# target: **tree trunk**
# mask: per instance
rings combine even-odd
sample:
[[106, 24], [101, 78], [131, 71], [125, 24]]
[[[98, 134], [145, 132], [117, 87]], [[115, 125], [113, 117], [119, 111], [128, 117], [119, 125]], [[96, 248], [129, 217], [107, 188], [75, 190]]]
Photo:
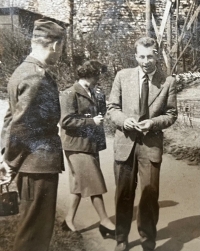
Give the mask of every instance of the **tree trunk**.
[[[171, 15], [171, 11], [170, 11], [168, 16], [167, 27], [167, 46], [168, 52], [170, 52], [172, 45], [172, 30]], [[168, 60], [168, 65], [167, 74], [170, 75], [171, 73], [172, 63], [172, 59], [169, 53]]]
[[150, 37], [151, 37], [151, 4], [150, 0], [146, 0], [146, 35]]

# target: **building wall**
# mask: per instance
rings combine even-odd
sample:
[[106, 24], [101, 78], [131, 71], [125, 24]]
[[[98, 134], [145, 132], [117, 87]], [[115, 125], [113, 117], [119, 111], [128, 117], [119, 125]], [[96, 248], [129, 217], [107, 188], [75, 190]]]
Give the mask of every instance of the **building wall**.
[[[146, 0], [78, 0], [74, 0], [74, 19], [77, 29], [81, 30], [83, 33], [91, 31], [94, 28], [99, 27], [99, 25], [104, 28], [114, 30], [119, 25], [123, 26], [123, 23], [126, 22], [129, 24], [129, 28], [133, 27], [132, 28], [137, 30], [137, 26], [144, 31], [145, 29], [145, 10]], [[51, 17], [63, 22], [68, 23], [70, 22], [70, 0], [1, 0], [0, 4], [0, 8], [5, 7], [16, 7], [38, 13], [47, 16]], [[166, 0], [151, 0], [153, 11], [155, 12], [156, 20], [159, 25], [163, 15], [166, 3]], [[181, 15], [185, 15], [185, 10], [192, 1], [193, 0], [181, 0], [180, 9]]]
[[[75, 28], [84, 33], [86, 33], [99, 28], [106, 30], [115, 31], [119, 31], [124, 28], [128, 32], [133, 32], [131, 31], [141, 34], [141, 30], [145, 34], [145, 20], [146, 0], [126, 0], [128, 1], [120, 0], [74, 0], [74, 18]], [[163, 16], [166, 4], [166, 0], [152, 0], [151, 2], [152, 10], [156, 19], [156, 22], [158, 26], [161, 24], [162, 16]], [[180, 7], [180, 19], [183, 18], [188, 10], [188, 8], [192, 1], [190, 0], [181, 0]], [[174, 15], [175, 18], [175, 12]]]
[[49, 17], [53, 18], [60, 21], [68, 24], [70, 21], [70, 7], [69, 0], [58, 0], [54, 1], [50, 0], [1, 0], [0, 7], [0, 8], [15, 7], [33, 12]]
[[[134, 37], [145, 33], [145, 18], [146, 0], [74, 0], [74, 8], [73, 12], [74, 24], [74, 30], [83, 34], [87, 34], [97, 29], [104, 32], [119, 33], [119, 36], [123, 37], [127, 34], [133, 34]], [[0, 7], [16, 7], [23, 9], [53, 18], [68, 24], [70, 23], [71, 4], [70, 4], [71, 0], [1, 0]], [[166, 4], [166, 0], [151, 0], [153, 10], [157, 25], [160, 25]], [[180, 9], [180, 18], [185, 17], [188, 7], [193, 1], [191, 0], [181, 0]]]
[[[79, 64], [84, 57], [89, 58], [98, 58], [106, 62], [115, 73], [121, 68], [128, 67], [132, 67], [135, 63], [133, 52], [133, 46], [135, 39], [146, 34], [146, 23], [145, 18], [146, 4], [146, 0], [58, 0], [1, 0], [0, 7], [11, 7], [11, 1], [13, 7], [17, 7], [20, 9], [19, 16], [20, 26], [29, 33], [31, 33], [32, 26], [30, 25], [36, 17], [37, 13], [54, 18], [65, 23], [69, 23], [72, 16], [73, 16], [73, 26], [71, 25], [68, 29], [67, 44], [66, 48], [67, 59], [74, 68]], [[167, 0], [151, 0], [152, 11], [153, 11], [158, 27], [160, 27]], [[194, 0], [180, 0], [181, 4], [179, 13], [180, 21], [184, 19], [190, 5]], [[173, 40], [176, 35], [175, 28], [176, 13], [174, 8], [173, 15]], [[71, 9], [70, 3], [74, 1], [74, 7]], [[164, 36], [164, 40], [166, 43], [166, 30]], [[25, 13], [24, 9], [29, 11], [29, 13]], [[74, 63], [75, 59], [75, 55], [78, 61]], [[28, 15], [31, 11], [32, 15]]]
[[[81, 38], [83, 42], [91, 38], [91, 33], [93, 37], [94, 43], [98, 40], [103, 37], [102, 42], [99, 46], [106, 48], [103, 50], [108, 52], [108, 56], [110, 59], [113, 55], [114, 60], [117, 60], [116, 64], [126, 68], [134, 63], [128, 55], [133, 47], [134, 42], [137, 38], [146, 34], [146, 0], [74, 0], [73, 20], [74, 24], [74, 38]], [[167, 0], [151, 0], [151, 6], [158, 29], [159, 30], [166, 7]], [[190, 6], [194, 0], [180, 0], [179, 15], [180, 33], [186, 16]], [[172, 13], [172, 44], [175, 44], [176, 34], [176, 11], [175, 4], [173, 4]], [[164, 45], [166, 48], [167, 33], [165, 28], [163, 36]], [[155, 36], [154, 28], [151, 29], [152, 36]], [[130, 61], [130, 63], [124, 63]], [[89, 53], [90, 57], [91, 53]]]

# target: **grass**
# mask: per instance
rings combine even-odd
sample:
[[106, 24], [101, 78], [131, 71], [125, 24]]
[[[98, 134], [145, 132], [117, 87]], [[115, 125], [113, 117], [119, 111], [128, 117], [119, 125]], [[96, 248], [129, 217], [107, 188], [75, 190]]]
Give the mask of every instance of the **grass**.
[[[84, 240], [74, 234], [66, 234], [68, 233], [62, 231], [60, 226], [62, 224], [56, 216], [54, 231], [49, 251], [85, 251], [84, 242]], [[12, 249], [14, 239], [17, 228], [19, 221], [19, 215], [16, 215], [12, 216], [0, 217], [0, 251], [11, 251]]]
[[180, 122], [181, 121], [177, 121], [173, 126], [169, 128], [165, 131], [164, 148], [165, 152], [171, 154], [178, 160], [186, 160], [189, 165], [200, 165], [200, 129], [196, 127], [197, 128], [192, 128], [187, 126], [183, 126]]
[[[79, 235], [71, 233], [63, 232], [61, 228], [61, 223], [60, 219], [57, 214], [56, 216], [54, 230], [50, 246], [49, 251], [85, 251], [85, 246], [84, 241]], [[20, 218], [20, 214], [11, 216], [6, 216], [4, 217], [0, 216], [0, 251], [11, 251], [12, 249], [16, 231], [17, 231], [18, 226]], [[10, 186], [10, 191], [17, 190], [15, 182], [12, 182]]]

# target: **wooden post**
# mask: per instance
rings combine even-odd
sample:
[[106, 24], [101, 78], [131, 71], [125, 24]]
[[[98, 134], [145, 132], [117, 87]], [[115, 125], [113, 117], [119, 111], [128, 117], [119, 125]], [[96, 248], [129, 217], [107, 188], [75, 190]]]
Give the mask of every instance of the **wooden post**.
[[[182, 60], [183, 68], [183, 72], [186, 72], [186, 66], [185, 59], [185, 55], [183, 54]], [[183, 49], [183, 42], [182, 40], [180, 46], [181, 44], [181, 49], [183, 52], [184, 47]]]
[[[167, 23], [167, 44], [168, 52], [170, 52], [172, 45], [172, 31], [171, 16], [171, 11], [169, 11], [169, 13]], [[170, 75], [171, 73], [172, 61], [172, 59], [169, 53], [168, 59], [168, 63], [167, 74]]]
[[[179, 0], [176, 0], [176, 46], [177, 44], [176, 53], [176, 60], [178, 60], [179, 56], [179, 40], [178, 42], [179, 34], [179, 23], [178, 25], [179, 17]], [[176, 68], [176, 74], [177, 72], [177, 66]]]
[[150, 0], [146, 0], [146, 35], [151, 37], [151, 5]]
[[75, 76], [75, 69], [76, 65], [75, 67], [74, 56], [74, 22], [73, 18], [74, 8], [74, 0], [70, 0], [70, 22], [69, 31], [68, 35], [69, 34], [68, 38], [70, 39], [70, 46], [68, 54], [69, 52], [69, 60], [71, 65], [72, 71], [71, 73], [70, 71], [71, 78], [72, 80]]
[[198, 52], [199, 40], [199, 19], [197, 16], [196, 24], [196, 57], [198, 57], [198, 53], [197, 52]]
[[177, 66], [179, 60], [183, 55], [191, 42], [193, 38], [193, 36], [191, 36], [186, 45], [180, 54], [180, 55], [177, 59], [172, 69], [172, 74], [173, 74]]
[[194, 64], [196, 64], [198, 57], [198, 52], [197, 54], [198, 49], [197, 51], [198, 45], [198, 39], [199, 41], [198, 37], [199, 33], [198, 35], [198, 18], [197, 16], [195, 23], [195, 37], [196, 35], [195, 42], [195, 60]]
[[10, 15], [11, 21], [12, 33], [14, 30], [14, 20], [13, 19], [14, 11], [13, 4], [10, 8]]

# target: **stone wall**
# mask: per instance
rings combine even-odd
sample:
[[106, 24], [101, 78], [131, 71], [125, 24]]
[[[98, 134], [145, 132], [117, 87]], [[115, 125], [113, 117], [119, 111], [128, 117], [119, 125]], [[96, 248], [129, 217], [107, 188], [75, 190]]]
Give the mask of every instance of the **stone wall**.
[[[108, 30], [112, 32], [125, 32], [123, 33], [132, 32], [141, 34], [145, 33], [145, 26], [146, 28], [145, 20], [146, 0], [84, 0], [74, 0], [74, 18], [75, 30], [78, 30], [83, 33], [88, 33], [95, 29]], [[152, 13], [153, 12], [158, 26], [160, 25], [164, 12], [166, 4], [166, 0], [151, 0]], [[188, 10], [189, 5], [191, 4], [192, 0], [181, 0], [179, 13], [180, 19], [183, 18]], [[175, 11], [174, 13], [174, 20], [175, 18]]]
[[[73, 12], [74, 24], [74, 31], [78, 33], [87, 34], [97, 30], [100, 31], [115, 34], [119, 37], [126, 37], [126, 35], [134, 37], [145, 34], [145, 20], [146, 0], [74, 0], [74, 8]], [[65, 23], [70, 24], [70, 19], [71, 8], [70, 4], [71, 0], [1, 0], [0, 7], [16, 7], [56, 19]], [[166, 0], [151, 0], [152, 11], [153, 11], [158, 26], [160, 25], [166, 4]], [[192, 0], [181, 0], [180, 9], [180, 19], [184, 17]]]
[[[74, 24], [69, 26], [65, 54], [63, 57], [67, 63], [65, 67], [69, 76], [69, 82], [73, 83], [75, 75], [75, 70], [77, 65], [81, 64], [83, 60], [91, 58], [97, 58], [107, 65], [109, 71], [104, 80], [106, 88], [111, 86], [114, 76], [118, 70], [136, 65], [133, 49], [133, 45], [136, 38], [146, 34], [146, 23], [145, 19], [146, 4], [146, 0], [74, 0], [74, 6], [71, 11], [70, 4], [71, 0], [1, 0], [0, 7], [11, 7], [9, 3], [13, 1], [12, 6], [20, 8], [19, 15], [19, 20], [24, 33], [36, 17], [38, 13], [58, 20], [68, 24], [71, 20]], [[152, 11], [154, 14], [158, 28], [160, 27], [167, 0], [151, 0]], [[179, 15], [181, 22], [185, 17], [192, 0], [181, 0]], [[173, 45], [175, 41], [175, 27], [176, 13], [174, 8], [172, 17], [173, 25]], [[160, 65], [164, 67], [164, 61], [161, 57]], [[163, 38], [166, 43], [166, 29]], [[28, 12], [24, 10], [32, 11], [32, 15]], [[181, 33], [181, 25], [180, 30]]]
[[[83, 32], [84, 34], [89, 33], [95, 30], [111, 33], [118, 33], [122, 36], [133, 33], [140, 33], [140, 29], [145, 27], [140, 26], [139, 28], [136, 24], [137, 21], [132, 14], [130, 8], [125, 4], [123, 0], [103, 0], [105, 1], [95, 0], [94, 1], [88, 0], [83, 1], [81, 0], [75, 0], [74, 13], [75, 13], [74, 18], [74, 27], [75, 31]], [[140, 9], [140, 17], [143, 22], [144, 18], [143, 10]]]
[[[74, 24], [73, 26], [74, 30], [74, 38], [82, 39], [82, 41], [93, 40], [96, 44], [101, 37], [101, 41], [98, 45], [100, 50], [103, 46], [105, 51], [100, 54], [107, 52], [109, 58], [113, 57], [120, 61], [128, 62], [128, 54], [133, 46], [135, 39], [146, 34], [146, 0], [74, 0], [73, 20]], [[167, 0], [151, 0], [151, 6], [158, 29], [160, 28], [166, 5]], [[180, 32], [189, 8], [193, 0], [180, 0], [179, 14]], [[176, 18], [176, 12], [175, 3], [173, 3], [172, 14], [172, 44], [175, 44], [176, 32], [175, 26]], [[119, 66], [120, 64], [124, 67], [134, 63], [133, 61], [126, 65], [122, 62], [116, 62]], [[92, 50], [91, 41], [89, 41], [89, 46], [87, 45], [86, 52]], [[166, 44], [166, 28], [163, 35], [164, 47]], [[153, 28], [152, 29], [152, 35], [155, 35]], [[91, 56], [91, 52], [89, 52], [89, 57]]]

